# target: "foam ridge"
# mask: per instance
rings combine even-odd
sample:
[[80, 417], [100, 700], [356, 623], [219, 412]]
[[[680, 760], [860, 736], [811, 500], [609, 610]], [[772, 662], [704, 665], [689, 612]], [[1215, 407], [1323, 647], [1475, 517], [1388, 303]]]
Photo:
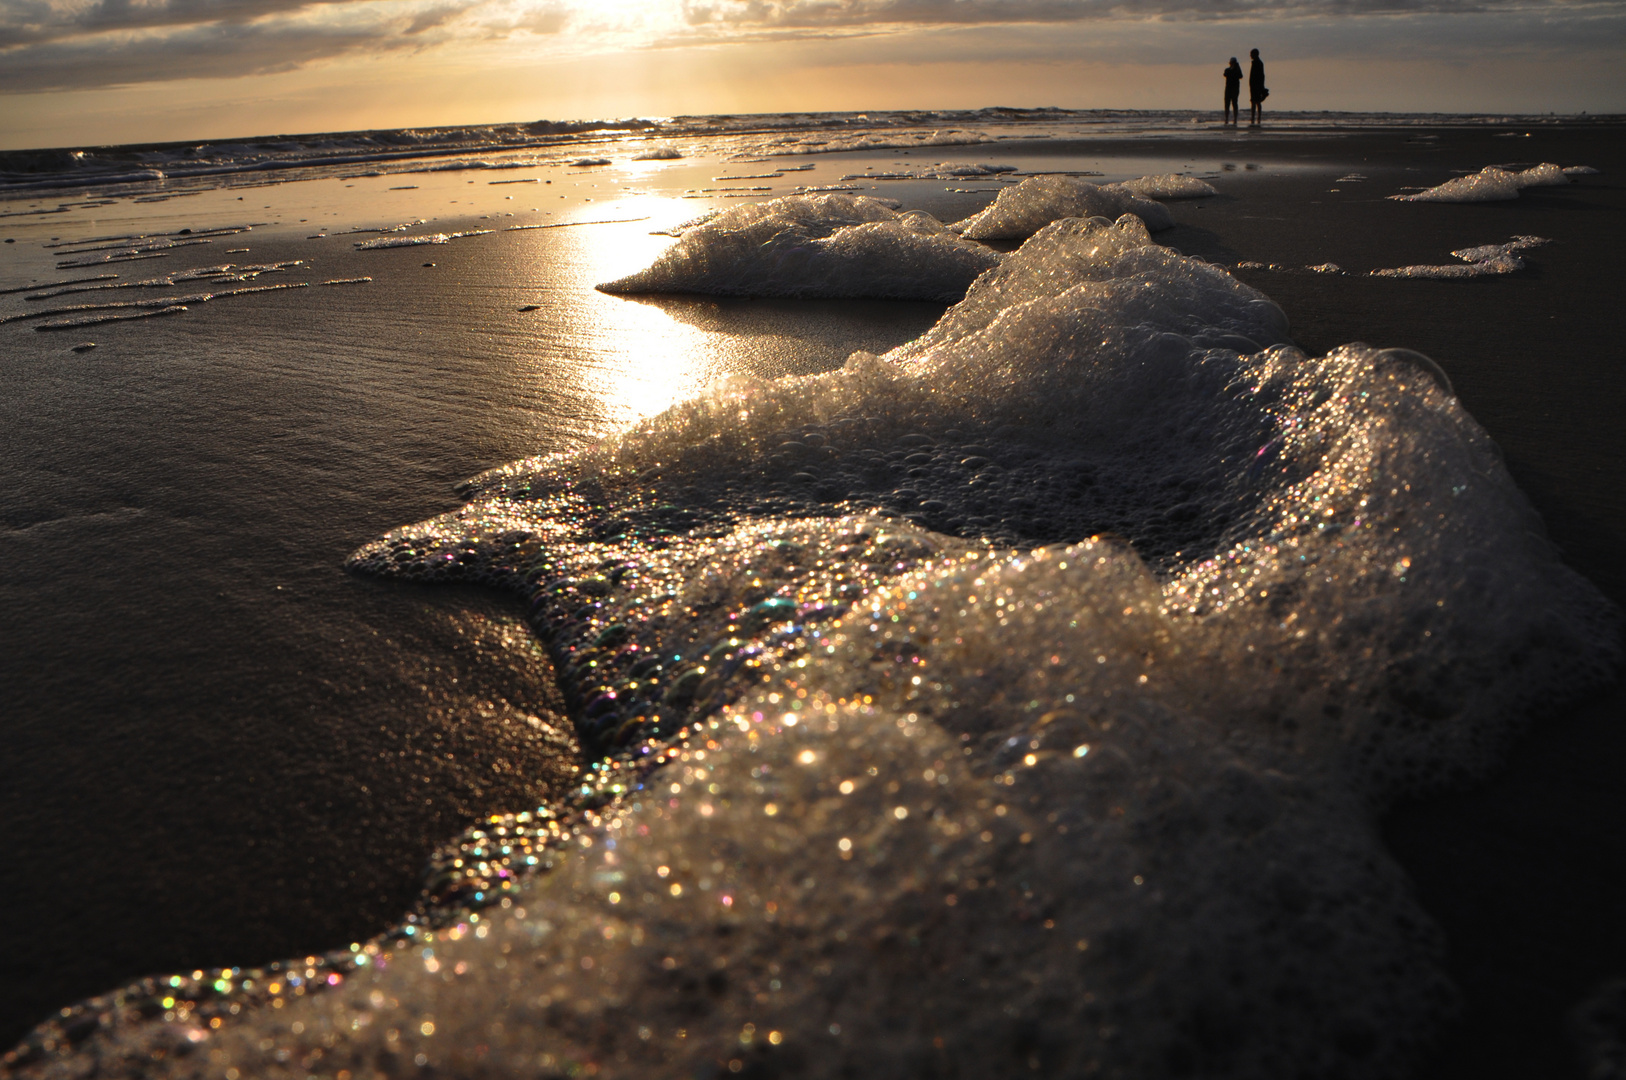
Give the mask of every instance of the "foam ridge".
[[1033, 235], [1050, 222], [1066, 218], [1104, 217], [1113, 220], [1126, 213], [1134, 214], [1144, 221], [1148, 229], [1156, 231], [1172, 227], [1174, 222], [1167, 209], [1122, 187], [1102, 186], [1076, 177], [1047, 175], [1028, 177], [1015, 186], [999, 192], [993, 203], [977, 214], [948, 227], [971, 240], [1023, 240]]
[[879, 199], [841, 194], [793, 195], [740, 206], [679, 229], [679, 240], [647, 269], [597, 287], [611, 293], [678, 292], [741, 296], [824, 297], [867, 297], [951, 301], [959, 299], [978, 275], [999, 263], [1000, 255], [985, 247], [961, 239], [923, 211], [900, 213]]
[[1218, 195], [1218, 190], [1208, 183], [1198, 178], [1177, 174], [1159, 174], [1146, 176], [1103, 186], [1107, 188], [1123, 190], [1145, 199], [1173, 200], [1208, 197]]
[[1426, 190], [1410, 194], [1388, 196], [1395, 201], [1462, 203], [1512, 200], [1518, 198], [1523, 190], [1530, 187], [1564, 185], [1572, 182], [1570, 171], [1549, 162], [1520, 171], [1497, 166], [1487, 166], [1478, 173], [1456, 178]]
[[1525, 264], [1519, 253], [1551, 242], [1545, 238], [1520, 234], [1504, 244], [1484, 245], [1453, 251], [1452, 255], [1461, 260], [1461, 264], [1421, 265], [1372, 270], [1370, 276], [1417, 279], [1453, 280], [1506, 275], [1523, 269]]

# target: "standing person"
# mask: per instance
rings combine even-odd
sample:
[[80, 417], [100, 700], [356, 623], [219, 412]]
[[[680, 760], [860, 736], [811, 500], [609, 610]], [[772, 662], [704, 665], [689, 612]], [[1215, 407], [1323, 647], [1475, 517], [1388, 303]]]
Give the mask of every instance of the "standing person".
[[1223, 70], [1224, 84], [1224, 118], [1223, 123], [1232, 124], [1239, 122], [1239, 90], [1243, 74], [1237, 59], [1232, 56], [1228, 67]]
[[1251, 64], [1249, 79], [1251, 108], [1250, 109], [1250, 127], [1262, 123], [1262, 104], [1269, 92], [1265, 85], [1265, 77], [1264, 66], [1257, 48], [1250, 50]]

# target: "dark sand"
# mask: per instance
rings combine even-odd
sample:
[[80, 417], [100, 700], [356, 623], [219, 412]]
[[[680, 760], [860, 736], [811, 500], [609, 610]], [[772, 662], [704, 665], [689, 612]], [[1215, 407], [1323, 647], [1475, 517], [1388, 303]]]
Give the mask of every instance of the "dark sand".
[[[1551, 238], [1515, 276], [1477, 281], [1387, 280], [1286, 271], [1237, 271], [1287, 309], [1300, 344], [1315, 353], [1352, 339], [1418, 349], [1443, 365], [1468, 409], [1491, 432], [1567, 558], [1618, 603], [1626, 606], [1626, 438], [1621, 429], [1626, 382], [1616, 308], [1622, 279], [1616, 258], [1626, 237], [1626, 128], [1604, 125], [1517, 128], [1403, 129], [1324, 137], [1220, 132], [1103, 144], [1017, 143], [944, 157], [995, 161], [1009, 154], [1234, 162], [1217, 198], [1170, 204], [1181, 225], [1158, 240], [1228, 266], [1247, 259], [1297, 268], [1333, 261], [1352, 273], [1413, 263], [1451, 263], [1450, 250], [1531, 233]], [[0, 1044], [59, 1004], [151, 971], [250, 963], [330, 948], [375, 932], [411, 905], [423, 854], [471, 818], [546, 790], [547, 776], [469, 779], [515, 751], [468, 728], [433, 689], [462, 673], [543, 713], [547, 665], [534, 656], [492, 675], [492, 645], [467, 627], [518, 624], [507, 598], [443, 588], [420, 589], [352, 579], [340, 601], [366, 607], [425, 667], [422, 693], [364, 704], [381, 687], [410, 687], [419, 677], [410, 670], [308, 694], [290, 685], [286, 703], [256, 712], [267, 726], [346, 700], [370, 724], [308, 724], [288, 760], [257, 758], [220, 786], [179, 782], [219, 764], [211, 730], [179, 743], [151, 789], [109, 793], [103, 815], [128, 797], [136, 816], [86, 834], [79, 819], [0, 797], [15, 844], [0, 879], [17, 917], [0, 952]], [[1535, 718], [1500, 777], [1471, 791], [1396, 809], [1386, 836], [1446, 933], [1467, 1009], [1421, 1077], [1577, 1076], [1563, 1027], [1566, 1014], [1605, 977], [1626, 974], [1626, 939], [1611, 881], [1626, 852], [1626, 806], [1617, 779], [1626, 773], [1626, 696], [1617, 693], [1582, 707], [1567, 705]], [[430, 462], [403, 495], [343, 519], [318, 493], [275, 493], [331, 520], [318, 549], [335, 560], [290, 575], [304, 591], [320, 590], [347, 550], [384, 529], [450, 506], [443, 484], [495, 460]], [[1431, 185], [1489, 163], [1588, 164], [1604, 171], [1566, 188], [1528, 190], [1518, 202], [1474, 205], [1404, 204], [1384, 200], [1403, 185]], [[799, 321], [780, 304], [695, 304], [694, 320], [756, 334]], [[116, 771], [142, 689], [107, 700], [109, 737], [83, 760], [87, 774]], [[134, 871], [128, 844], [151, 833], [154, 799], [167, 811], [157, 858], [150, 838]], [[514, 456], [540, 448], [489, 437], [475, 456]], [[63, 668], [29, 684], [37, 705], [75, 673]], [[90, 598], [76, 615], [120, 614], [117, 598]], [[398, 254], [454, 267], [457, 248]], [[898, 305], [899, 322], [924, 324], [922, 305]], [[288, 779], [281, 790], [253, 782], [263, 775]], [[1358, 185], [1333, 182], [1352, 170], [1369, 178]], [[30, 757], [23, 744], [9, 751], [17, 768]], [[473, 625], [458, 616], [473, 609], [487, 618]], [[268, 729], [264, 746], [285, 747]]]

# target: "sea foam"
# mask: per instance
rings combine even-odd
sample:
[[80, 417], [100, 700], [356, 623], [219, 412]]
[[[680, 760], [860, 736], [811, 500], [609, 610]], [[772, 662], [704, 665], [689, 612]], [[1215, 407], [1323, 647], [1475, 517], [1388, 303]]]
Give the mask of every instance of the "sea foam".
[[388, 534], [352, 557], [358, 570], [417, 581], [480, 581], [518, 590], [552, 651], [584, 737], [602, 752], [565, 821], [530, 813], [492, 819], [442, 865], [484, 909], [352, 947], [341, 968], [304, 960], [269, 971], [226, 970], [204, 989], [179, 976], [108, 1014], [73, 1013], [30, 1043], [24, 1075], [268, 1076], [401, 1074], [686, 1077], [693, 1075], [1387, 1077], [1404, 1074], [1451, 1003], [1440, 941], [1380, 841], [1375, 816], [1389, 801], [1481, 773], [1528, 710], [1603, 682], [1618, 662], [1613, 610], [1557, 557], [1492, 444], [1426, 357], [1354, 344], [1312, 358], [1290, 345], [1280, 308], [1217, 268], [1154, 246], [1138, 218], [1053, 223], [976, 283], [927, 335], [885, 357], [857, 354], [838, 372], [778, 381], [735, 379], [586, 451], [519, 462], [474, 479], [464, 508]]
[[445, 244], [455, 239], [491, 234], [495, 230], [469, 230], [451, 233], [438, 233], [415, 236], [388, 236], [373, 240], [355, 242], [354, 246], [359, 250], [377, 250], [394, 248]]
[[1218, 190], [1205, 181], [1193, 177], [1177, 174], [1160, 174], [1146, 176], [1103, 186], [1109, 188], [1123, 190], [1145, 199], [1173, 200], [1208, 197], [1219, 194]]
[[1518, 198], [1522, 190], [1529, 187], [1563, 185], [1572, 182], [1564, 169], [1549, 163], [1518, 171], [1489, 165], [1478, 173], [1453, 179], [1429, 189], [1411, 194], [1389, 196], [1391, 200], [1404, 201], [1463, 203], [1512, 200]]
[[756, 146], [749, 153], [766, 156], [789, 156], [822, 153], [928, 148], [973, 145], [996, 141], [989, 135], [981, 131], [953, 129], [911, 132], [867, 132], [835, 135], [815, 134], [783, 138]]
[[1372, 270], [1371, 276], [1399, 278], [1448, 280], [1453, 279], [1468, 279], [1509, 274], [1524, 268], [1525, 264], [1517, 253], [1550, 243], [1546, 238], [1520, 235], [1503, 244], [1479, 246], [1453, 251], [1452, 255], [1461, 260], [1461, 264], [1431, 265], [1413, 265], [1404, 267]]
[[924, 212], [899, 213], [876, 199], [839, 194], [791, 196], [737, 207], [681, 231], [680, 239], [647, 269], [598, 287], [612, 293], [677, 292], [745, 296], [905, 298], [950, 301], [959, 299], [977, 276], [1000, 262], [998, 253], [960, 238]]
[[969, 239], [984, 240], [1026, 239], [1051, 222], [1065, 218], [1104, 217], [1114, 219], [1125, 213], [1137, 215], [1153, 231], [1169, 228], [1175, 223], [1167, 209], [1122, 187], [1102, 186], [1075, 177], [1050, 175], [1029, 177], [1014, 187], [1001, 191], [992, 204], [979, 213], [948, 227]]

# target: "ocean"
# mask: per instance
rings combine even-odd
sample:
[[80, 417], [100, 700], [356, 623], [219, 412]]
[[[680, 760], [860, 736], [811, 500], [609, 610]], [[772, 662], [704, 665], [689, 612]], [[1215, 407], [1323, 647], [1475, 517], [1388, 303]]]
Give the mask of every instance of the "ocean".
[[[1552, 890], [1526, 884], [1527, 848], [1464, 869], [1451, 856], [1483, 849], [1484, 794], [1521, 775], [1567, 793], [1616, 760], [1622, 375], [1607, 313], [1621, 205], [1618, 119], [1291, 114], [1233, 133], [1205, 114], [991, 110], [542, 123], [0, 154], [0, 337], [5, 761], [0, 798], [12, 843], [0, 999], [12, 1075], [850, 1075], [1443, 1076], [1479, 1055], [1559, 1070], [1608, 1058], [1626, 946], [1606, 923], [1610, 793], [1519, 819], [1536, 849], [1567, 851]], [[1472, 899], [1489, 879], [1531, 911], [1541, 947], [1499, 969]], [[1551, 891], [1570, 895], [1578, 942], [1552, 942]], [[1530, 1019], [1529, 1033], [1495, 1035], [1501, 1007]]]

